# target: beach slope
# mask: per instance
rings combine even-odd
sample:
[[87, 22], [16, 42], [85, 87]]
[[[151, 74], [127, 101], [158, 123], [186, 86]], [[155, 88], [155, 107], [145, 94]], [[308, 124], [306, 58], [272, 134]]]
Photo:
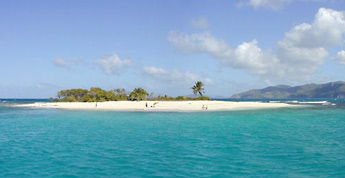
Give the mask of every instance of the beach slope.
[[274, 103], [252, 102], [243, 102], [221, 101], [110, 101], [108, 102], [62, 102], [40, 103], [26, 104], [16, 105], [16, 107], [43, 108], [67, 109], [74, 110], [103, 110], [126, 111], [193, 111], [220, 111], [237, 110], [260, 109], [276, 108], [289, 107], [297, 107], [294, 105], [283, 103]]

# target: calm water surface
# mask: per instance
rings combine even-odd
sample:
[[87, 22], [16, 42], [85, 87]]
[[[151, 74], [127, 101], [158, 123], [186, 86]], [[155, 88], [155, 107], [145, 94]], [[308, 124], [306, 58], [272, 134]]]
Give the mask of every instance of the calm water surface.
[[0, 108], [0, 177], [345, 177], [345, 107], [340, 104], [336, 106], [318, 106], [307, 108], [298, 108], [263, 110], [223, 112], [195, 113], [152, 113], [71, 111], [48, 109], [9, 108], [2, 104]]

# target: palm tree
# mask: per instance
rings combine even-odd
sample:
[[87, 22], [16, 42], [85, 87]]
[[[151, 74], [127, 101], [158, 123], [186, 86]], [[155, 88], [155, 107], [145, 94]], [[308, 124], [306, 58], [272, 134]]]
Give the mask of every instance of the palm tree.
[[134, 99], [138, 100], [136, 101], [145, 100], [148, 95], [149, 95], [144, 89], [140, 88], [135, 88], [129, 95], [129, 96], [131, 100], [136, 100]]
[[200, 81], [197, 81], [193, 87], [190, 89], [192, 89], [194, 94], [197, 95], [199, 92], [200, 96], [203, 96], [202, 92], [203, 93], [205, 93], [204, 88], [203, 89], [204, 84]]

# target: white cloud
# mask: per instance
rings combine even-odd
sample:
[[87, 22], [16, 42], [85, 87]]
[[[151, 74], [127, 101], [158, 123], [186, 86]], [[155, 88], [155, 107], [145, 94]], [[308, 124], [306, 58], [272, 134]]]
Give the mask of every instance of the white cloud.
[[86, 64], [86, 62], [80, 59], [67, 59], [57, 58], [52, 61], [55, 66], [58, 67], [64, 68], [66, 69], [70, 69], [71, 67], [71, 66], [75, 65]]
[[208, 20], [204, 18], [201, 18], [197, 19], [192, 19], [191, 22], [191, 26], [194, 28], [199, 29], [203, 29], [201, 30], [205, 29], [208, 29], [210, 25], [209, 24]]
[[82, 60], [78, 59], [67, 59], [57, 58], [52, 61], [52, 62], [55, 66], [68, 69], [73, 65], [84, 64], [86, 63]]
[[151, 77], [153, 79], [160, 81], [167, 82], [170, 84], [189, 84], [193, 83], [197, 81], [202, 81], [205, 83], [210, 83], [212, 82], [210, 78], [205, 77], [189, 72], [181, 72], [177, 70], [174, 70], [170, 71], [162, 68], [151, 66], [144, 66], [142, 69], [144, 75]]
[[344, 12], [332, 10], [333, 9], [320, 8], [318, 12], [315, 16], [315, 20], [312, 24], [304, 23], [300, 25], [295, 26], [291, 31], [285, 34], [285, 39], [281, 42], [284, 43], [293, 44], [294, 46], [299, 47], [313, 48], [322, 47], [330, 47], [334, 46], [339, 45], [343, 42], [343, 36], [345, 32], [345, 16]]
[[53, 64], [59, 67], [66, 68], [70, 67], [69, 66], [68, 62], [66, 60], [59, 58], [53, 60]]
[[208, 33], [203, 33], [188, 35], [182, 33], [174, 32], [170, 32], [168, 35], [168, 39], [170, 43], [174, 46], [175, 50], [184, 53], [202, 53], [210, 55], [214, 58], [218, 59], [220, 63], [232, 68], [239, 69], [243, 69], [254, 75], [269, 75], [274, 68], [275, 64], [277, 64], [278, 60], [275, 56], [268, 51], [264, 51], [257, 46], [258, 41], [254, 40], [250, 42], [245, 42], [233, 49], [224, 41], [216, 38]]
[[114, 54], [108, 57], [98, 59], [95, 61], [98, 66], [108, 75], [117, 75], [122, 69], [132, 65], [132, 61], [127, 59], [120, 59], [117, 54]]
[[176, 50], [183, 53], [206, 53], [218, 58], [226, 58], [230, 57], [232, 52], [229, 45], [223, 40], [220, 40], [214, 37], [209, 33], [203, 33], [193, 34], [189, 35], [173, 31], [171, 31], [168, 35], [168, 41], [172, 44], [175, 49]]
[[243, 0], [238, 3], [239, 6], [251, 6], [255, 8], [255, 9], [260, 8], [265, 8], [274, 10], [278, 10], [282, 9], [284, 5], [291, 3], [295, 1], [306, 2], [315, 2], [326, 1], [324, 0]]
[[345, 50], [341, 50], [341, 51], [337, 53], [336, 57], [334, 59], [338, 61], [340, 64], [344, 64], [345, 66]]
[[334, 10], [330, 9], [320, 8], [318, 12], [315, 16], [314, 22], [310, 24], [306, 23], [301, 24], [296, 26], [291, 30], [285, 34], [285, 38], [278, 42], [278, 50], [277, 54], [283, 63], [290, 65], [298, 66], [295, 71], [298, 73], [306, 74], [315, 72], [318, 66], [322, 64], [324, 60], [328, 55], [327, 47], [328, 48], [343, 44], [344, 39], [345, 29], [345, 16], [344, 12]]
[[233, 49], [224, 40], [218, 39], [209, 33], [185, 34], [173, 31], [168, 34], [168, 41], [172, 44], [176, 51], [183, 53], [202, 53], [207, 54], [220, 61], [220, 63], [231, 68], [242, 69], [253, 75], [262, 77], [264, 79], [303, 79], [308, 78], [311, 74], [315, 73], [319, 65], [321, 65], [328, 54], [327, 48], [342, 44], [344, 40], [345, 28], [345, 16], [344, 12], [337, 11], [329, 9], [321, 8], [315, 16], [314, 22], [310, 24], [304, 23], [295, 27], [285, 34], [285, 36], [281, 41], [277, 42], [277, 50], [263, 50], [258, 45], [258, 41], [254, 40], [250, 42], [245, 42]]

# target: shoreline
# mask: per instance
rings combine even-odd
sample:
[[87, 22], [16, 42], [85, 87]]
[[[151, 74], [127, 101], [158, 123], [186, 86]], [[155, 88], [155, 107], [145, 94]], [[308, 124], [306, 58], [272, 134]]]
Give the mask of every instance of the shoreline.
[[13, 105], [13, 107], [39, 108], [54, 109], [79, 110], [107, 111], [131, 111], [154, 112], [196, 112], [219, 111], [228, 111], [243, 110], [264, 109], [281, 108], [296, 107], [300, 107], [300, 105], [296, 105], [284, 103], [275, 103], [253, 102], [245, 102], [223, 101], [108, 101], [106, 102], [48, 102], [44, 103], [38, 102], [30, 104], [23, 104]]

